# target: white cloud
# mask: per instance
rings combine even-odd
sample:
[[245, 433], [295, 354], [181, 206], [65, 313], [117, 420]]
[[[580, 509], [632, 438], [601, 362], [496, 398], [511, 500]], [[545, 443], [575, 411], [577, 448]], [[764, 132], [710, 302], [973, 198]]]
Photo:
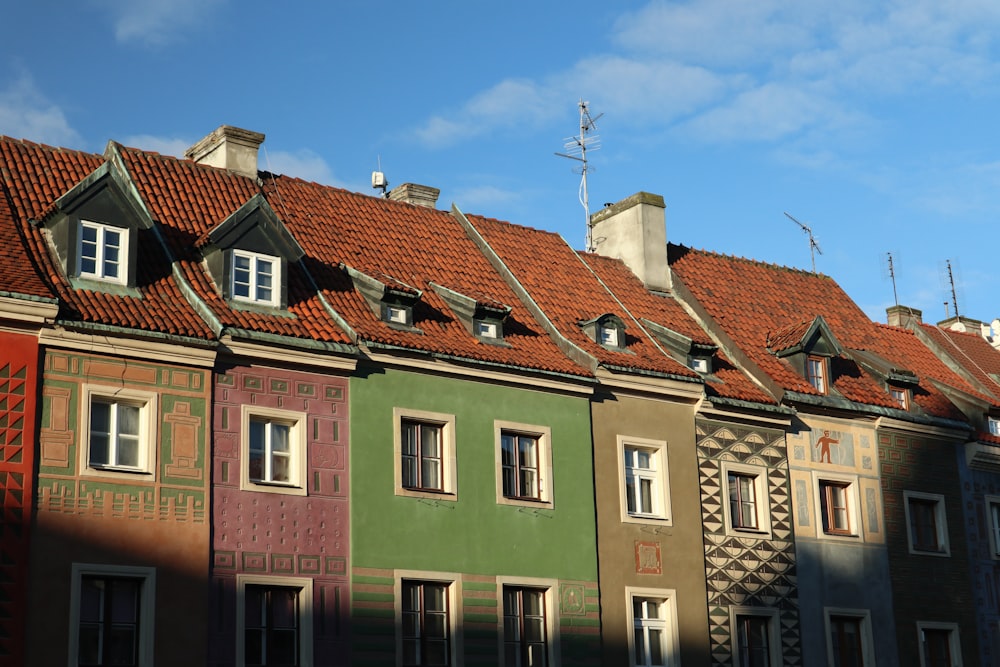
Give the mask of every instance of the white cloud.
[[151, 151], [166, 155], [183, 158], [186, 150], [196, 142], [187, 139], [170, 137], [161, 137], [150, 135], [133, 135], [126, 138], [121, 142], [127, 146], [137, 148], [144, 151]]
[[27, 73], [22, 73], [5, 89], [0, 91], [0, 133], [19, 138], [29, 138], [33, 141], [62, 146], [78, 146], [81, 142], [80, 136], [70, 125], [61, 108], [51, 102], [39, 91], [31, 77]]
[[162, 46], [181, 36], [184, 32], [196, 29], [203, 25], [210, 14], [227, 0], [94, 0], [98, 5], [106, 9], [113, 19], [115, 38], [122, 43], [137, 43], [147, 46]]
[[513, 191], [489, 185], [482, 185], [458, 189], [454, 194], [455, 203], [463, 210], [495, 209], [499, 206], [508, 206], [523, 199], [525, 193], [521, 190]]
[[292, 152], [286, 151], [277, 151], [269, 152], [262, 148], [259, 160], [259, 168], [279, 174], [300, 178], [305, 180], [338, 187], [346, 187], [335, 178], [332, 170], [327, 162], [320, 156], [311, 150], [305, 149]]

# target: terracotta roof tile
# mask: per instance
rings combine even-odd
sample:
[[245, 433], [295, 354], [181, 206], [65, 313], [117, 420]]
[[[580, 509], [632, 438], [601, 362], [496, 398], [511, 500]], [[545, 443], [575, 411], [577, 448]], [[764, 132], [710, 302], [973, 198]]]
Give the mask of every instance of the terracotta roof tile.
[[[826, 276], [755, 261], [721, 255], [670, 244], [668, 249], [671, 268], [716, 322], [766, 374], [786, 390], [816, 394], [815, 389], [784, 359], [777, 358], [769, 349], [802, 335], [816, 316], [822, 316], [842, 346], [849, 350], [871, 351], [900, 367], [916, 372], [921, 382], [914, 392], [914, 402], [929, 413], [939, 417], [963, 419], [962, 415], [931, 381], [936, 380], [971, 393], [976, 391], [941, 363], [930, 351], [905, 330], [873, 324], [833, 280]], [[859, 403], [884, 407], [896, 407], [883, 383], [864, 371], [851, 358], [835, 358], [831, 366], [834, 388], [846, 398]]]
[[939, 349], [976, 378], [991, 395], [1000, 398], [1000, 352], [980, 335], [976, 333], [956, 331], [922, 323], [919, 329], [938, 345]]

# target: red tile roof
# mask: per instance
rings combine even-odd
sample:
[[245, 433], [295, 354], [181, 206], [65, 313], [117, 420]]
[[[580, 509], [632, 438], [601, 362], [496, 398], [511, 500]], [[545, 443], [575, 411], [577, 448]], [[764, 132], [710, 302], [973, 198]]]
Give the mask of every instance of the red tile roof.
[[[720, 327], [760, 369], [785, 390], [808, 394], [818, 393], [788, 361], [775, 356], [768, 346], [781, 345], [802, 334], [816, 317], [821, 315], [840, 344], [846, 349], [872, 352], [898, 367], [917, 372], [920, 382], [914, 393], [914, 402], [929, 413], [939, 417], [962, 419], [961, 414], [931, 380], [936, 380], [970, 393], [976, 393], [974, 388], [948, 369], [910, 333], [900, 329], [874, 325], [833, 279], [823, 275], [749, 260], [721, 255], [670, 244], [668, 249], [671, 269]], [[880, 407], [896, 407], [882, 381], [873, 377], [850, 358], [835, 358], [831, 365], [832, 385], [841, 395], [855, 402]]]
[[44, 218], [53, 211], [55, 201], [105, 162], [101, 156], [0, 137], [0, 174], [4, 191], [10, 199], [18, 232], [26, 239], [28, 248], [63, 305], [61, 317], [89, 323], [110, 325], [139, 330], [207, 339], [212, 336], [211, 330], [187, 302], [172, 275], [169, 261], [149, 232], [143, 233], [140, 243], [137, 282], [140, 296], [110, 294], [83, 289], [73, 289], [50, 253], [44, 230], [31, 222]]
[[942, 353], [946, 354], [981, 383], [984, 390], [996, 397], [1000, 397], [1000, 352], [996, 349], [978, 333], [962, 332], [922, 323], [919, 330], [931, 339]]

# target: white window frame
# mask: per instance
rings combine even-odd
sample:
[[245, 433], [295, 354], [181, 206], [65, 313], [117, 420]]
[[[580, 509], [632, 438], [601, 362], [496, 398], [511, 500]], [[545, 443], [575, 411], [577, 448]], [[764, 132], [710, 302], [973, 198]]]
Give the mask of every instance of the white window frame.
[[[950, 547], [945, 507], [945, 497], [941, 494], [912, 491], [904, 491], [903, 493], [908, 549], [910, 554], [940, 557], [950, 557]], [[915, 548], [914, 536], [911, 529], [910, 504], [912, 500], [934, 502], [935, 522], [939, 547], [939, 551], [932, 551]]]
[[834, 657], [834, 648], [832, 640], [832, 630], [831, 617], [849, 617], [860, 621], [860, 632], [863, 667], [873, 667], [875, 663], [872, 634], [871, 614], [869, 609], [858, 609], [831, 607], [824, 607], [824, 618], [828, 664], [831, 665], [835, 664]]
[[[732, 462], [723, 461], [721, 465], [721, 488], [725, 520], [726, 534], [748, 537], [769, 538], [771, 533], [768, 469], [763, 467]], [[754, 529], [750, 528], [735, 527], [731, 515], [728, 478], [730, 473], [753, 477], [756, 501], [757, 519], [758, 526]]]
[[1000, 436], [1000, 419], [992, 417], [987, 417], [987, 424], [988, 432], [992, 435], [996, 436]]
[[142, 582], [139, 605], [138, 660], [139, 665], [153, 665], [154, 653], [156, 596], [156, 569], [152, 567], [128, 566], [103, 564], [71, 563], [70, 615], [68, 645], [68, 664], [73, 667], [79, 663], [79, 637], [81, 590], [81, 585], [83, 577], [111, 577], [136, 579]]
[[986, 511], [986, 528], [989, 534], [990, 550], [991, 559], [1000, 560], [1000, 496], [990, 495], [984, 495], [984, 503]]
[[[628, 436], [617, 435], [617, 455], [619, 471], [619, 483], [621, 518], [624, 523], [649, 523], [668, 526], [672, 525], [669, 479], [669, 463], [668, 450], [666, 441]], [[656, 466], [653, 474], [640, 474], [640, 476], [654, 480], [653, 502], [655, 510], [651, 513], [629, 512], [627, 482], [629, 473], [625, 455], [627, 449], [645, 450], [652, 454]]]
[[[307, 482], [307, 413], [243, 404], [241, 411], [240, 441], [241, 445], [240, 482], [240, 490], [304, 496], [308, 495]], [[289, 442], [291, 457], [289, 468], [291, 478], [289, 482], [253, 480], [250, 475], [250, 423], [252, 419], [286, 424], [290, 427]]]
[[[90, 384], [84, 384], [81, 390], [79, 468], [86, 475], [102, 477], [119, 477], [129, 475], [151, 480], [155, 479], [158, 412], [158, 396], [154, 393], [133, 390], [129, 388]], [[90, 460], [90, 427], [92, 404], [95, 402], [132, 405], [139, 408], [139, 465], [134, 467], [106, 464], [93, 465]]]
[[385, 309], [385, 317], [387, 322], [403, 325], [410, 325], [411, 309], [405, 306], [393, 305], [386, 304]]
[[395, 640], [395, 663], [397, 667], [403, 667], [403, 613], [402, 606], [403, 598], [402, 591], [404, 582], [410, 582], [426, 584], [441, 584], [447, 586], [449, 640], [449, 656], [451, 665], [461, 664], [461, 657], [464, 653], [462, 646], [462, 634], [460, 622], [464, 615], [462, 608], [461, 576], [455, 573], [408, 570], [394, 570], [394, 592]]
[[[815, 355], [808, 355], [806, 359], [806, 379], [814, 388], [818, 392], [825, 395], [829, 393], [829, 378], [828, 380], [830, 366], [829, 361], [826, 357]], [[814, 368], [813, 364], [817, 364], [815, 368], [820, 372], [814, 372]]]
[[[862, 518], [860, 510], [859, 481], [857, 475], [848, 475], [824, 472], [814, 472], [812, 474], [812, 481], [815, 504], [816, 533], [818, 538], [825, 539], [851, 541], [863, 541], [863, 529], [861, 523]], [[823, 528], [824, 513], [822, 503], [822, 485], [825, 482], [846, 486], [846, 494], [848, 518], [850, 529], [850, 534], [826, 532]]]
[[635, 631], [637, 621], [634, 616], [634, 598], [655, 599], [661, 600], [661, 606], [664, 617], [661, 623], [656, 624], [663, 630], [665, 643], [664, 650], [667, 667], [675, 667], [680, 665], [680, 648], [676, 596], [676, 591], [672, 589], [660, 589], [626, 586], [625, 590], [626, 600], [628, 651], [629, 657], [629, 667], [637, 667], [635, 652]]
[[[458, 500], [455, 433], [455, 416], [450, 414], [395, 407], [393, 411], [394, 435], [393, 462], [395, 495], [438, 500], [454, 501]], [[439, 426], [441, 435], [442, 490], [438, 491], [403, 487], [402, 474], [402, 423], [405, 420], [429, 423]]]
[[[495, 450], [496, 498], [497, 504], [552, 509], [554, 504], [554, 495], [551, 441], [551, 431], [550, 427], [500, 420], [494, 420]], [[524, 435], [536, 439], [538, 450], [537, 452], [539, 496], [538, 500], [504, 495], [503, 481], [502, 437], [505, 432], [514, 435]]]
[[737, 621], [739, 617], [748, 616], [767, 618], [769, 646], [769, 667], [779, 667], [783, 664], [779, 610], [771, 607], [756, 607], [737, 605], [731, 605], [730, 610], [731, 647], [733, 662], [733, 667], [748, 667], [740, 662], [738, 630]]
[[949, 645], [951, 653], [951, 661], [952, 667], [962, 667], [961, 652], [961, 646], [959, 633], [960, 629], [958, 623], [923, 621], [916, 621], [918, 651], [920, 659], [920, 667], [926, 667], [924, 640], [924, 630], [937, 630], [949, 632]]
[[476, 320], [474, 323], [475, 335], [482, 338], [495, 339], [499, 339], [500, 337], [499, 333], [500, 329], [498, 324], [496, 322], [483, 320]]
[[899, 408], [903, 410], [909, 410], [910, 404], [910, 392], [908, 388], [890, 387], [889, 392], [894, 401], [898, 404]]
[[699, 373], [706, 374], [710, 373], [711, 370], [710, 365], [710, 360], [708, 357], [698, 356], [690, 356], [688, 360], [688, 367]]
[[313, 579], [304, 577], [291, 577], [237, 574], [236, 581], [237, 586], [236, 627], [236, 665], [241, 667], [245, 665], [245, 632], [246, 628], [245, 607], [245, 590], [248, 585], [258, 586], [296, 588], [300, 589], [299, 606], [299, 647], [300, 667], [313, 667], [313, 628], [312, 621], [315, 614], [313, 603]]
[[547, 655], [548, 667], [558, 667], [561, 663], [561, 654], [558, 639], [560, 635], [560, 625], [558, 601], [556, 593], [558, 586], [558, 581], [554, 579], [514, 577], [497, 577], [497, 627], [499, 664], [504, 664], [505, 652], [504, 619], [504, 587], [530, 588], [543, 591], [545, 608], [545, 620]]
[[[120, 284], [127, 284], [128, 280], [129, 237], [130, 229], [87, 220], [80, 220], [79, 237], [77, 241], [77, 264], [80, 277]], [[83, 271], [83, 230], [86, 228], [94, 229], [97, 233], [95, 265], [95, 270], [91, 272]], [[117, 263], [118, 270], [116, 275], [108, 275], [104, 273], [105, 255], [108, 246], [107, 237], [108, 232], [118, 233], [120, 238], [119, 255]]]
[[[280, 258], [266, 254], [233, 249], [232, 252], [229, 281], [231, 298], [236, 301], [267, 306], [279, 306], [282, 290], [282, 268]], [[236, 258], [248, 259], [250, 263], [249, 274], [249, 295], [245, 296], [236, 294]], [[271, 299], [259, 298], [260, 285], [258, 281], [260, 274], [259, 263], [263, 261], [270, 262], [272, 267], [271, 280]]]

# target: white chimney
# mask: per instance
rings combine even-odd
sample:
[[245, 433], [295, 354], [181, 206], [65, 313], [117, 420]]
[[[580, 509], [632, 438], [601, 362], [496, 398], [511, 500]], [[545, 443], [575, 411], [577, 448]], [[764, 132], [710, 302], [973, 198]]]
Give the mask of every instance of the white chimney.
[[640, 192], [598, 211], [591, 216], [592, 236], [598, 254], [622, 260], [642, 281], [649, 290], [670, 292], [672, 285], [668, 263], [665, 218], [665, 204], [662, 196], [644, 192]]
[[912, 308], [902, 305], [895, 305], [886, 308], [887, 318], [887, 323], [891, 326], [903, 328], [912, 328], [922, 323], [922, 311], [918, 309]]
[[223, 125], [185, 151], [185, 156], [200, 164], [223, 168], [238, 174], [254, 178], [258, 177], [258, 151], [265, 138], [264, 134], [226, 125]]
[[405, 183], [391, 190], [389, 194], [390, 199], [424, 207], [435, 208], [440, 191], [438, 188], [422, 185], [410, 183]]

